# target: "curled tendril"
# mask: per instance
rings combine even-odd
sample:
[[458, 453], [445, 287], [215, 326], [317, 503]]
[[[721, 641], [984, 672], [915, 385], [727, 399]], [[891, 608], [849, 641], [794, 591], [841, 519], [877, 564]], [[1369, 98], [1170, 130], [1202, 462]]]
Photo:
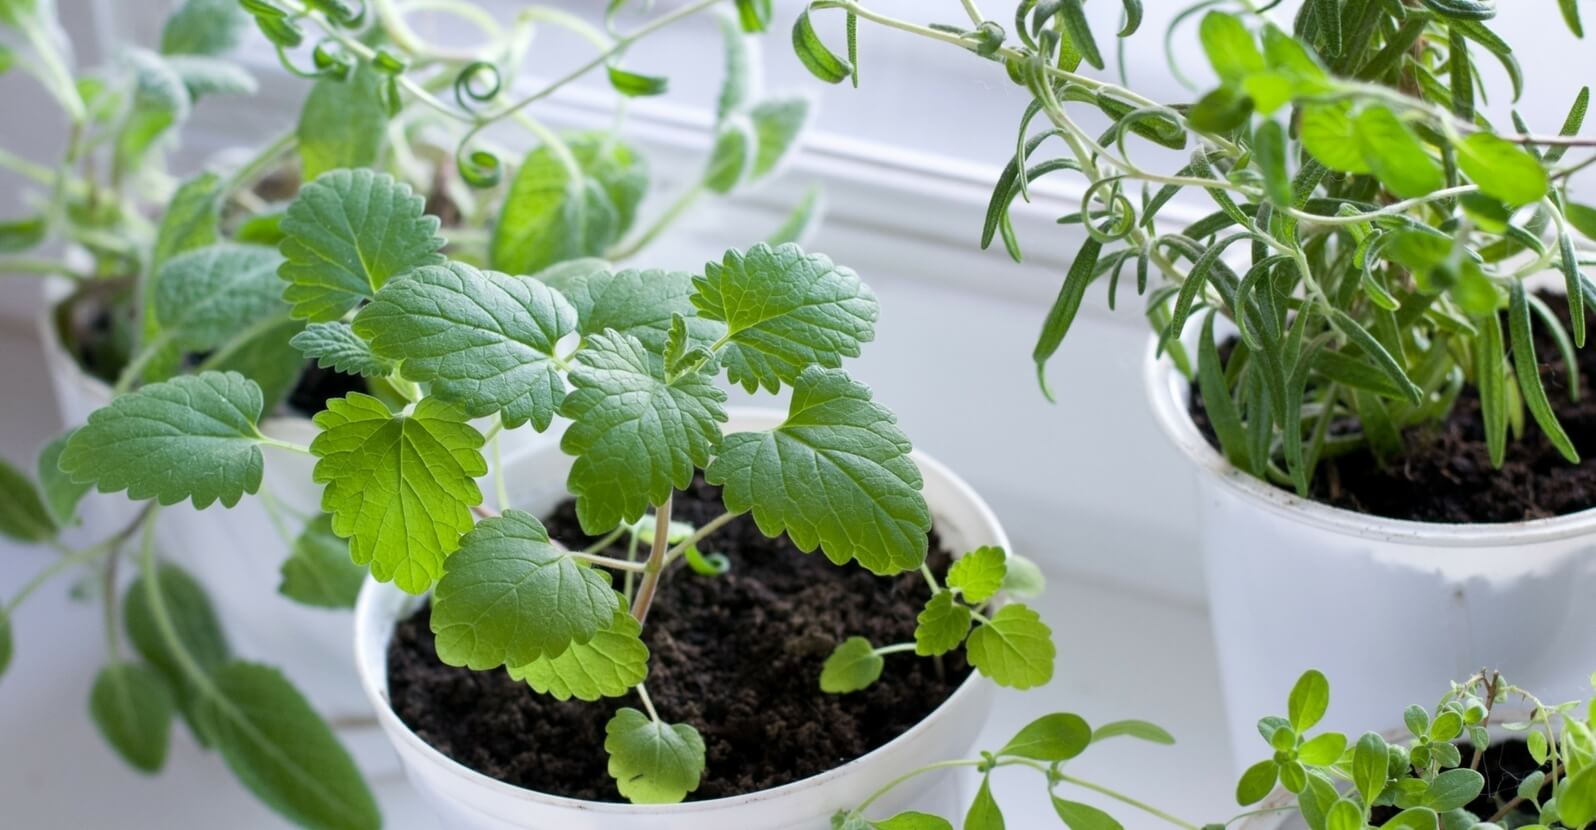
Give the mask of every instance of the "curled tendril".
[[469, 112], [476, 112], [497, 97], [502, 89], [502, 76], [497, 66], [488, 61], [477, 61], [466, 66], [456, 76], [453, 86], [454, 94], [457, 104], [463, 109]]
[[365, 0], [356, 0], [352, 2], [345, 0], [307, 0], [307, 4], [313, 8], [322, 12], [329, 20], [346, 29], [355, 29], [363, 24], [367, 11]]
[[466, 152], [463, 145], [456, 152], [458, 170], [461, 177], [469, 186], [480, 189], [492, 188], [502, 180], [503, 170], [502, 164], [498, 156], [489, 151], [479, 149]]
[[723, 553], [702, 554], [695, 545], [687, 547], [684, 553], [687, 564], [697, 574], [711, 577], [723, 575], [731, 569], [731, 562]]
[[[1104, 178], [1092, 183], [1083, 194], [1081, 205], [1082, 224], [1089, 236], [1104, 244], [1118, 241], [1128, 236], [1137, 225], [1137, 215], [1133, 204], [1121, 191], [1120, 185], [1123, 175]], [[1112, 188], [1104, 201], [1110, 221], [1099, 227], [1090, 220], [1093, 215], [1090, 206], [1098, 191], [1106, 187]]]
[[323, 73], [319, 70], [306, 70], [296, 67], [282, 44], [273, 42], [273, 45], [279, 62], [284, 69], [297, 77], [314, 80], [321, 78]]
[[317, 75], [346, 81], [354, 67], [354, 61], [344, 50], [339, 42], [329, 36], [318, 42], [311, 52]]
[[304, 41], [304, 33], [295, 20], [276, 13], [263, 13], [255, 15], [256, 24], [265, 37], [280, 50], [296, 48]]
[[408, 61], [404, 58], [385, 47], [377, 49], [372, 59], [372, 65], [378, 71], [386, 75], [395, 76], [403, 73], [408, 67]]

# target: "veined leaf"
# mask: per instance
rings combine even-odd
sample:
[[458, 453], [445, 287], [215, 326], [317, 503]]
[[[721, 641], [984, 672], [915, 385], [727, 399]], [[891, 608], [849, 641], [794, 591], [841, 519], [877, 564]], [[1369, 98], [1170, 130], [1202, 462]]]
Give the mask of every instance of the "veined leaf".
[[321, 431], [309, 448], [319, 459], [313, 473], [316, 482], [326, 484], [321, 507], [332, 514], [332, 529], [337, 535], [350, 539], [350, 555], [356, 564], [369, 565], [374, 579], [392, 581], [408, 593], [422, 594], [442, 575], [444, 558], [458, 548], [460, 536], [473, 528], [470, 508], [483, 500], [474, 478], [487, 473], [480, 449], [485, 441], [455, 407], [434, 398], [424, 398], [410, 415], [395, 416], [376, 398], [353, 392], [345, 398], [332, 400], [313, 420]]
[[437, 655], [446, 664], [480, 670], [504, 666], [523, 666], [541, 658], [561, 656], [572, 644], [590, 642], [599, 630], [611, 623], [619, 606], [619, 595], [611, 588], [608, 574], [580, 563], [550, 541], [545, 529], [535, 516], [514, 509], [482, 521], [460, 540], [460, 547], [444, 561], [444, 575], [435, 590], [430, 625], [436, 636]]
[[353, 608], [365, 576], [365, 570], [351, 562], [348, 543], [333, 532], [330, 516], [321, 514], [312, 519], [294, 542], [280, 569], [281, 579], [278, 590], [280, 594], [304, 605], [328, 608]]
[[[328, 76], [317, 79], [305, 101], [297, 127], [297, 133], [303, 180], [312, 183], [330, 171], [372, 167], [378, 161], [384, 145], [389, 115], [384, 99], [386, 78], [371, 65], [363, 62], [344, 79]], [[396, 232], [390, 239], [409, 241], [414, 235]]]
[[[930, 814], [914, 811], [906, 811], [887, 819], [871, 823], [866, 826], [875, 830], [953, 830], [953, 826], [944, 818]], [[844, 825], [840, 830], [851, 830], [851, 825]]]
[[1051, 762], [1062, 762], [1080, 755], [1094, 739], [1092, 729], [1084, 719], [1072, 713], [1052, 713], [1026, 724], [997, 754]]
[[1110, 722], [1098, 727], [1093, 731], [1092, 742], [1094, 743], [1116, 737], [1130, 737], [1161, 745], [1174, 745], [1175, 739], [1168, 731], [1157, 725], [1146, 721], [1130, 719]]
[[82, 498], [91, 488], [91, 484], [75, 481], [59, 468], [59, 459], [69, 439], [76, 429], [74, 428], [55, 438], [41, 450], [37, 462], [37, 473], [45, 505], [55, 525], [62, 528], [75, 524], [78, 505]]
[[523, 666], [511, 666], [508, 671], [512, 678], [526, 682], [539, 693], [549, 694], [562, 701], [574, 698], [590, 702], [606, 697], [619, 697], [646, 679], [649, 650], [641, 639], [641, 624], [629, 614], [623, 600], [616, 611], [609, 627], [598, 630], [589, 642], [575, 643], [557, 656], [543, 656]]
[[291, 344], [292, 338], [303, 330], [305, 323], [288, 316], [286, 307], [279, 305], [279, 313], [260, 321], [239, 333], [207, 358], [203, 368], [225, 372], [236, 372], [255, 382], [262, 389], [263, 413], [271, 413], [296, 385], [305, 369], [303, 357]]
[[382, 822], [376, 804], [357, 767], [329, 728], [287, 679], [277, 669], [246, 662], [232, 662], [218, 669], [211, 677], [211, 687], [201, 705], [200, 717], [216, 747], [240, 781], [265, 804], [299, 825], [332, 830], [376, 830]]
[[1070, 830], [1122, 830], [1122, 825], [1107, 813], [1093, 806], [1052, 796], [1052, 803], [1056, 813]]
[[578, 331], [585, 337], [601, 334], [610, 329], [635, 338], [651, 352], [662, 353], [673, 315], [684, 315], [691, 341], [709, 344], [726, 333], [723, 323], [699, 317], [690, 299], [693, 289], [691, 276], [685, 272], [649, 269], [612, 271], [603, 260], [579, 259], [553, 266], [535, 277], [559, 292], [575, 307]]
[[963, 643], [970, 627], [972, 616], [968, 608], [954, 600], [952, 592], [943, 590], [934, 594], [917, 617], [917, 625], [915, 630], [916, 654], [923, 656], [932, 656], [947, 653]]
[[803, 65], [816, 77], [825, 82], [835, 84], [850, 77], [852, 73], [852, 66], [845, 60], [839, 57], [826, 47], [817, 34], [809, 17], [809, 11], [806, 7], [795, 22], [792, 34], [792, 42], [795, 53]]
[[1288, 718], [1293, 729], [1300, 735], [1318, 723], [1327, 710], [1329, 701], [1329, 684], [1324, 675], [1316, 670], [1309, 670], [1300, 676], [1289, 695], [1288, 708]]
[[282, 297], [294, 306], [293, 316], [315, 322], [332, 322], [378, 291], [390, 278], [424, 265], [441, 263], [444, 240], [437, 235], [439, 219], [424, 215], [424, 200], [407, 186], [387, 175], [364, 169], [332, 171], [303, 187], [279, 224], [286, 237], [279, 248], [286, 259], [278, 273], [289, 284]]
[[984, 603], [1001, 589], [1007, 569], [1004, 549], [993, 546], [983, 546], [967, 553], [955, 561], [947, 573], [948, 587], [959, 591], [964, 600], [974, 605]]
[[[167, 261], [181, 253], [213, 244], [220, 238], [219, 221], [222, 179], [214, 173], [206, 172], [192, 178], [180, 185], [169, 202], [163, 215], [150, 256], [147, 274], [141, 285], [141, 343], [150, 343], [160, 335], [161, 326], [156, 307], [156, 298], [159, 282], [156, 276]], [[147, 364], [142, 377], [147, 383], [166, 379], [177, 373], [182, 355], [178, 347], [172, 343]]]
[[1056, 650], [1051, 638], [1051, 631], [1036, 612], [1021, 604], [1013, 603], [1002, 607], [985, 623], [977, 626], [967, 640], [966, 651], [971, 664], [999, 685], [1019, 689], [1026, 689], [1047, 683], [1052, 677]]
[[990, 791], [989, 775], [983, 775], [982, 782], [966, 813], [963, 830], [1005, 830], [1005, 821], [1000, 808]]
[[672, 491], [690, 484], [694, 470], [707, 464], [712, 450], [720, 441], [719, 423], [727, 419], [723, 406], [726, 396], [707, 375], [692, 372], [667, 380], [661, 357], [647, 351], [636, 338], [611, 331], [592, 337], [578, 356], [570, 377], [573, 388], [561, 407], [561, 415], [574, 421], [561, 440], [561, 449], [577, 457], [567, 481], [583, 528], [592, 533], [604, 533], [622, 522], [636, 522], [650, 505], [661, 505]]
[[563, 149], [546, 145], [536, 148], [525, 158], [512, 183], [494, 231], [490, 254], [491, 267], [512, 274], [531, 274], [555, 264], [578, 257], [599, 255], [629, 228], [648, 181], [647, 168], [640, 155], [621, 142], [586, 134], [572, 137]]
[[395, 370], [397, 364], [373, 354], [369, 344], [354, 332], [350, 325], [342, 322], [310, 323], [291, 339], [291, 344], [309, 359], [315, 359], [320, 368], [331, 368], [338, 372], [365, 377], [385, 377]]
[[758, 137], [753, 124], [744, 114], [733, 114], [720, 122], [702, 181], [705, 188], [714, 193], [721, 194], [729, 193], [748, 180], [756, 157]]
[[106, 665], [98, 673], [91, 690], [89, 704], [90, 713], [103, 738], [130, 765], [145, 773], [157, 772], [164, 764], [169, 746], [170, 729], [175, 710], [173, 697], [164, 678], [154, 670], [141, 664], [124, 662]]
[[762, 386], [774, 392], [784, 383], [792, 383], [807, 366], [838, 367], [844, 358], [858, 356], [862, 343], [872, 340], [879, 310], [876, 298], [852, 270], [836, 265], [826, 256], [806, 254], [796, 244], [774, 248], [758, 243], [745, 254], [729, 250], [721, 263], [707, 263], [704, 277], [694, 277], [695, 294], [691, 300], [704, 318], [725, 322], [728, 328], [720, 358], [728, 369], [728, 378], [751, 392]]
[[1303, 108], [1300, 127], [1300, 140], [1311, 155], [1326, 167], [1343, 172], [1358, 174], [1369, 173], [1373, 171], [1360, 149], [1357, 131], [1350, 115], [1350, 106], [1344, 103], [1335, 105], [1314, 105]]
[[800, 97], [766, 99], [753, 106], [748, 112], [755, 136], [754, 156], [749, 175], [750, 180], [758, 180], [772, 173], [796, 146], [808, 120], [811, 104], [807, 98]]
[[161, 330], [182, 349], [195, 352], [211, 350], [230, 340], [253, 324], [285, 310], [280, 295], [281, 284], [275, 275], [282, 259], [276, 251], [266, 247], [220, 243], [182, 253], [167, 261], [157, 274], [154, 299]]
[[499, 412], [507, 428], [531, 422], [539, 432], [547, 428], [565, 392], [556, 345], [560, 339], [576, 330], [576, 311], [563, 296], [539, 281], [477, 269], [465, 263], [451, 262], [442, 265], [424, 266], [388, 283], [354, 318], [354, 332], [369, 341], [375, 354], [400, 363], [400, 370], [408, 379], [429, 383], [433, 397], [458, 405], [469, 416], [481, 418]]
[[1456, 145], [1458, 167], [1487, 194], [1515, 207], [1535, 202], [1545, 195], [1549, 186], [1547, 174], [1539, 162], [1524, 149], [1493, 134], [1482, 132], [1469, 135]]
[[1206, 55], [1218, 75], [1226, 82], [1238, 83], [1253, 74], [1264, 71], [1266, 67], [1264, 59], [1253, 36], [1238, 18], [1232, 15], [1215, 11], [1208, 11], [1199, 24], [1199, 36]]
[[169, 641], [162, 633], [149, 600], [150, 592], [144, 582], [152, 578], [158, 580], [158, 590], [179, 642], [200, 669], [208, 674], [230, 660], [230, 647], [205, 590], [188, 574], [176, 565], [162, 562], [153, 574], [144, 571], [126, 591], [123, 602], [124, 628], [141, 657], [162, 674], [196, 737], [203, 745], [207, 738], [197, 718], [198, 690], [192, 678], [184, 670]]
[[704, 474], [709, 482], [724, 486], [723, 496], [727, 509], [735, 513], [752, 510], [757, 525], [767, 537], [786, 532], [799, 549], [809, 553], [819, 546], [833, 563], [844, 564], [853, 559], [875, 574], [888, 574], [919, 567], [925, 560], [931, 515], [920, 492], [921, 474], [909, 457], [910, 444], [887, 409], [871, 400], [869, 389], [841, 371], [810, 367], [795, 381], [787, 420], [773, 431], [729, 434]]
[[1511, 344], [1516, 374], [1523, 401], [1548, 439], [1570, 463], [1579, 463], [1578, 452], [1559, 422], [1547, 396], [1539, 376], [1539, 367], [1532, 336], [1527, 296], [1521, 281], [1514, 281], [1511, 289], [1509, 315]]
[[608, 771], [623, 796], [633, 803], [676, 803], [698, 788], [705, 762], [705, 745], [697, 730], [687, 724], [668, 724], [651, 718], [636, 709], [620, 708], [607, 724], [604, 747], [609, 756]]
[[167, 18], [162, 31], [160, 49], [164, 54], [219, 54], [232, 50], [239, 42], [249, 21], [248, 16], [235, 0], [185, 0]]
[[243, 494], [258, 491], [264, 467], [256, 424], [263, 403], [260, 387], [236, 372], [206, 372], [153, 384], [117, 398], [89, 416], [88, 423], [73, 433], [59, 459], [60, 467], [78, 483], [93, 483], [102, 493], [127, 490], [130, 500], [156, 499], [165, 506], [189, 499], [200, 510], [219, 500], [226, 508], [235, 505]]
[[846, 639], [834, 649], [823, 665], [819, 681], [822, 691], [832, 694], [842, 694], [861, 690], [870, 686], [878, 679], [884, 666], [884, 659], [874, 651], [873, 645], [863, 637], [854, 636]]
[[1357, 115], [1353, 125], [1359, 151], [1368, 167], [1392, 193], [1404, 198], [1419, 197], [1443, 188], [1445, 181], [1440, 165], [1432, 158], [1409, 128], [1388, 109], [1380, 105], [1365, 109]]
[[34, 482], [19, 470], [0, 458], [0, 535], [25, 543], [40, 542], [54, 538], [58, 530], [56, 522]]

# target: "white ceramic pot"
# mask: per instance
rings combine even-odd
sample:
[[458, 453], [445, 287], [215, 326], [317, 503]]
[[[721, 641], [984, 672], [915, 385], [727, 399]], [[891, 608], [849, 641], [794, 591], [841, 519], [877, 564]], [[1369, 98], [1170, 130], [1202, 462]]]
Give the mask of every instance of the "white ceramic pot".
[[1488, 667], [1548, 700], [1574, 699], [1589, 691], [1588, 678], [1596, 663], [1596, 642], [1589, 619], [1591, 598], [1596, 596], [1596, 509], [1556, 518], [1505, 524], [1449, 525], [1380, 518], [1305, 500], [1234, 468], [1206, 442], [1188, 415], [1189, 385], [1150, 345], [1145, 378], [1151, 406], [1164, 431], [1195, 467], [1200, 519], [1199, 544], [1205, 561], [1209, 605], [1237, 769], [1257, 759], [1256, 721], [1262, 715], [1281, 714], [1293, 683], [1306, 668], [1320, 668], [1331, 682], [1333, 704], [1325, 728], [1351, 730], [1363, 724], [1388, 722], [1408, 704], [1432, 702], [1453, 681]]
[[[749, 795], [672, 805], [639, 805], [591, 802], [545, 794], [502, 783], [451, 760], [414, 734], [393, 712], [387, 699], [386, 650], [396, 622], [424, 601], [368, 579], [356, 609], [356, 653], [362, 684], [412, 783], [450, 828], [481, 830], [825, 830], [834, 812], [853, 807], [893, 778], [928, 762], [964, 756], [970, 751], [991, 707], [993, 686], [975, 673], [927, 718], [897, 738], [862, 757], [810, 778]], [[986, 504], [970, 487], [937, 461], [917, 451], [912, 456], [925, 478], [924, 492], [943, 542], [959, 552], [983, 545], [1010, 546], [1006, 534]], [[566, 496], [564, 483], [573, 460], [553, 447], [531, 449], [505, 462], [513, 502], [536, 514], [547, 512]], [[871, 814], [888, 815], [911, 807], [955, 816], [967, 802], [968, 779], [939, 773], [919, 777], [878, 802]], [[779, 424], [784, 416], [774, 411], [732, 408], [726, 431], [766, 430]], [[793, 682], [814, 682], [812, 678], [795, 678]]]

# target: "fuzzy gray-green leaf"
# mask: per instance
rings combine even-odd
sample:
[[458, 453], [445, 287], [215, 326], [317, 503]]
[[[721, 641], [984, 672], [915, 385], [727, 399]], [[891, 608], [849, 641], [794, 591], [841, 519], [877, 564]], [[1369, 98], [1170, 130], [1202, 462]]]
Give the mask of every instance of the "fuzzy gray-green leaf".
[[353, 563], [348, 553], [349, 543], [333, 533], [330, 516], [322, 514], [312, 519], [294, 541], [288, 557], [280, 567], [279, 593], [304, 605], [327, 608], [353, 608], [365, 576], [365, 569]]
[[161, 330], [180, 347], [188, 351], [207, 351], [220, 346], [257, 322], [287, 310], [281, 299], [281, 284], [276, 275], [283, 258], [273, 249], [259, 246], [218, 243], [182, 253], [166, 261], [157, 274], [154, 303]]
[[606, 262], [595, 259], [582, 259], [563, 263], [540, 272], [536, 277], [568, 299], [576, 311], [578, 331], [584, 336], [602, 335], [608, 328], [635, 338], [651, 352], [662, 353], [673, 315], [685, 316], [690, 338], [693, 342], [712, 343], [726, 332], [724, 323], [699, 317], [689, 298], [693, 292], [692, 276], [685, 272], [653, 269], [612, 271]]
[[174, 699], [165, 679], [156, 671], [142, 664], [124, 662], [107, 665], [99, 671], [91, 689], [89, 705], [90, 714], [102, 736], [127, 763], [146, 774], [161, 770], [167, 755], [171, 725], [175, 710]]
[[59, 528], [39, 489], [29, 477], [0, 458], [0, 535], [25, 543], [41, 542], [54, 538]]
[[395, 370], [396, 364], [373, 353], [369, 344], [353, 331], [351, 325], [341, 322], [311, 323], [292, 338], [291, 344], [307, 358], [316, 360], [319, 368], [330, 368], [341, 373], [369, 377], [383, 377]]

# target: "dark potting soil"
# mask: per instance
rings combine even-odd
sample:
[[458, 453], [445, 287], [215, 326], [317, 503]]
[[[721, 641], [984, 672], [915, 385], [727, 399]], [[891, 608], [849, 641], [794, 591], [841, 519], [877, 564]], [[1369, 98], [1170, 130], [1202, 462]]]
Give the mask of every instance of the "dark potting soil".
[[[1483, 822], [1489, 821], [1502, 827], [1518, 827], [1534, 823], [1538, 816], [1533, 805], [1515, 803], [1519, 783], [1537, 770], [1551, 771], [1534, 762], [1523, 739], [1495, 741], [1486, 749], [1477, 768], [1486, 781], [1482, 794], [1464, 808]], [[1372, 812], [1372, 823], [1376, 826], [1382, 825], [1400, 811], [1393, 807], [1376, 807]], [[1465, 768], [1472, 764], [1474, 750], [1468, 744], [1460, 744]], [[1550, 794], [1550, 787], [1540, 792], [1543, 802]]]
[[[1478, 394], [1472, 387], [1464, 389], [1445, 421], [1413, 427], [1404, 433], [1405, 453], [1385, 467], [1371, 453], [1363, 449], [1321, 462], [1310, 494], [1316, 501], [1376, 516], [1439, 523], [1484, 523], [1513, 522], [1568, 514], [1596, 506], [1596, 386], [1596, 347], [1576, 351], [1582, 398], [1570, 400], [1566, 365], [1551, 335], [1536, 321], [1534, 341], [1541, 379], [1553, 408], [1583, 460], [1577, 466], [1565, 460], [1527, 413], [1523, 438], [1509, 437], [1504, 465], [1498, 470], [1490, 464]], [[1195, 388], [1189, 410], [1197, 426], [1217, 448], [1217, 441]], [[1544, 293], [1540, 296], [1566, 323], [1569, 305], [1562, 296]]]
[[298, 381], [285, 400], [287, 407], [297, 414], [307, 417], [312, 417], [324, 410], [328, 400], [343, 397], [351, 392], [369, 393], [369, 386], [364, 378], [321, 368], [313, 361], [307, 361]]
[[81, 287], [54, 308], [56, 329], [69, 353], [89, 375], [110, 384], [114, 384], [131, 357], [130, 353], [137, 338], [137, 321], [133, 312], [136, 281], [130, 278], [84, 281]]
[[[745, 515], [707, 538], [701, 549], [726, 554], [732, 569], [718, 577], [703, 577], [678, 564], [665, 577], [643, 633], [651, 654], [648, 690], [663, 719], [694, 725], [707, 743], [706, 770], [690, 801], [732, 796], [781, 785], [836, 767], [897, 737], [938, 707], [970, 672], [961, 652], [945, 656], [942, 677], [933, 660], [908, 654], [888, 655], [881, 679], [866, 690], [845, 695], [824, 694], [817, 685], [821, 666], [834, 647], [848, 636], [861, 635], [880, 645], [912, 640], [916, 616], [929, 592], [918, 572], [879, 579], [856, 565], [834, 566], [819, 551], [803, 555], [785, 536], [768, 540]], [[591, 703], [557, 701], [511, 679], [505, 670], [478, 672], [443, 665], [437, 657], [425, 607], [398, 625], [387, 655], [392, 708], [412, 730], [447, 756], [501, 781], [542, 792], [590, 800], [620, 801], [602, 748], [608, 719], [619, 706], [642, 707], [634, 696]], [[699, 480], [675, 498], [675, 519], [701, 524], [722, 512], [718, 489]], [[586, 543], [569, 500], [545, 520], [552, 537], [574, 546]], [[930, 567], [941, 572], [951, 560], [933, 535]], [[616, 545], [607, 554], [625, 557], [624, 545]]]

